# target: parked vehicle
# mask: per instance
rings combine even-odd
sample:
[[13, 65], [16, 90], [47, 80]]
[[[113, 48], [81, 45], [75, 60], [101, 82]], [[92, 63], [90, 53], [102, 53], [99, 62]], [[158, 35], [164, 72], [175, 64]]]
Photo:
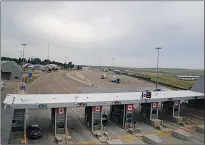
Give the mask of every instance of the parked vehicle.
[[42, 132], [40, 126], [41, 125], [35, 124], [31, 125], [30, 124], [27, 128], [27, 134], [28, 138], [33, 139], [38, 139], [42, 137]]

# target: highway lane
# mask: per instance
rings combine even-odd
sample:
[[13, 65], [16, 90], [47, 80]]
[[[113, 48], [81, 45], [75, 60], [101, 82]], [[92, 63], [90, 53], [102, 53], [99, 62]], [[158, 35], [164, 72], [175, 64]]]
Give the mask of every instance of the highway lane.
[[[112, 122], [109, 122], [108, 126], [106, 127], [109, 135], [112, 137], [116, 137], [130, 135], [127, 131], [119, 127], [119, 126]], [[63, 82], [72, 82], [73, 85], [72, 86], [79, 89], [79, 88], [84, 87], [88, 87], [87, 85], [77, 82], [73, 80], [66, 76], [66, 72], [61, 72], [60, 76], [65, 80], [60, 82], [63, 84], [64, 88], [68, 88], [70, 85], [66, 83]], [[82, 107], [80, 108], [73, 108], [76, 113], [78, 117], [83, 118], [84, 118], [84, 108]], [[141, 143], [143, 141], [139, 142], [140, 141], [136, 139], [136, 138], [133, 138], [129, 140], [132, 142], [133, 144], [133, 142], [137, 143]], [[104, 111], [105, 111], [109, 112], [110, 108], [109, 106], [104, 106]], [[58, 80], [59, 75], [54, 77], [57, 79]]]
[[[68, 118], [68, 128], [69, 134], [74, 142], [86, 142], [91, 140], [95, 140], [96, 139], [94, 136], [88, 129], [79, 119], [79, 117], [75, 110], [77, 108], [68, 108], [68, 114], [67, 112]], [[65, 78], [61, 76], [62, 72], [54, 72], [51, 77], [53, 77], [50, 79], [58, 85], [55, 88], [53, 82], [51, 85], [53, 89], [53, 92], [56, 92], [57, 94], [62, 93], [66, 94], [69, 93], [75, 93], [79, 92], [78, 88], [77, 88], [79, 84], [74, 81], [70, 79], [65, 79]], [[84, 111], [84, 108], [80, 108], [80, 109]]]
[[[49, 74], [45, 76], [44, 76], [35, 82], [35, 84], [30, 85], [27, 89], [27, 93], [44, 94], [54, 94], [52, 93], [60, 94], [64, 94], [78, 92], [80, 91], [77, 88], [73, 87], [73, 83], [72, 81], [68, 80], [66, 80], [66, 82], [60, 78], [60, 72], [53, 72]], [[46, 143], [55, 144], [53, 135], [51, 130], [49, 126], [50, 116], [50, 110], [46, 109], [37, 109], [33, 110], [29, 110], [29, 122], [32, 124], [36, 124], [34, 123], [40, 124], [44, 134], [42, 138], [37, 140], [29, 140], [30, 145], [31, 144], [37, 144]], [[68, 127], [69, 133], [73, 140], [73, 141], [78, 142], [83, 142], [91, 140], [96, 139], [91, 133], [80, 121], [76, 113], [72, 108], [68, 108]], [[72, 86], [68, 83], [72, 82]], [[64, 85], [69, 85], [67, 86]], [[69, 88], [67, 87], [70, 86]]]
[[[50, 127], [51, 112], [50, 109], [30, 109], [29, 111], [28, 109], [29, 117], [29, 124], [39, 124], [41, 127], [43, 134], [42, 138], [35, 140], [28, 140], [28, 144], [48, 144], [46, 143], [52, 144], [56, 144], [55, 139], [53, 135], [52, 130]], [[52, 92], [49, 87], [47, 83], [48, 82], [50, 77], [48, 76], [51, 74], [43, 74], [40, 79], [39, 79], [33, 84], [27, 85], [27, 92], [25, 93], [32, 94], [48, 94], [52, 93]]]

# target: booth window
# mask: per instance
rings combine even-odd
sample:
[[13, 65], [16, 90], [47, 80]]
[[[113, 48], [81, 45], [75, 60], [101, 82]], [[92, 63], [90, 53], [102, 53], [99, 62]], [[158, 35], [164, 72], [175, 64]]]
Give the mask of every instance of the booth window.
[[127, 118], [132, 118], [132, 112], [128, 112], [127, 114]]
[[101, 120], [99, 119], [95, 119], [93, 122], [94, 125], [100, 125], [101, 124]]
[[22, 126], [18, 126], [16, 127], [12, 127], [12, 132], [19, 132], [24, 131], [24, 127]]
[[155, 108], [153, 111], [152, 109], [152, 114], [157, 114], [157, 110]]
[[178, 108], [174, 108], [175, 113], [177, 110], [178, 112]]
[[16, 123], [16, 120], [12, 120], [12, 123]]
[[64, 123], [57, 123], [57, 128], [64, 128]]

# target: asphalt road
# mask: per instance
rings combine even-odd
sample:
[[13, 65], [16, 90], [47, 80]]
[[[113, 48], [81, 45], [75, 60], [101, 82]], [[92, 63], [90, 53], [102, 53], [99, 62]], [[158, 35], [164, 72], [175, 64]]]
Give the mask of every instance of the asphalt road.
[[[27, 89], [26, 93], [31, 94], [55, 94], [53, 93], [60, 94], [75, 93], [79, 92], [78, 87], [78, 86], [82, 86], [81, 84], [72, 80], [71, 80], [65, 76], [63, 72], [58, 71], [58, 72], [43, 74], [42, 75], [35, 83], [28, 86], [27, 85]], [[53, 144], [55, 143], [54, 138], [52, 131], [49, 126], [50, 122], [50, 110], [48, 109], [44, 109], [38, 110], [40, 109], [36, 109], [34, 110], [29, 110], [29, 123], [32, 124], [39, 124], [41, 127], [43, 132], [43, 136], [41, 139], [35, 140], [29, 140], [28, 144], [41, 144], [46, 143]], [[73, 141], [78, 142], [83, 142], [96, 139], [86, 127], [82, 124], [77, 116], [77, 113], [72, 108], [68, 108], [68, 128], [70, 136], [71, 136]]]
[[[54, 93], [58, 94], [77, 93], [82, 93], [82, 88], [88, 87], [88, 85], [78, 82], [67, 77], [65, 72], [61, 71], [56, 72], [41, 74], [41, 77], [33, 84], [27, 86], [27, 93], [30, 94], [47, 94]], [[96, 140], [96, 139], [87, 128], [87, 127], [82, 124], [78, 117], [80, 117], [84, 116], [84, 108], [69, 108], [68, 111], [68, 127], [69, 133], [72, 138], [73, 141], [78, 142], [86, 142], [92, 140]], [[29, 119], [30, 123], [37, 123], [41, 125], [44, 134], [42, 138], [38, 140], [33, 141], [29, 140], [30, 145], [31, 144], [39, 144], [46, 143], [55, 144], [53, 135], [51, 130], [49, 126], [50, 116], [50, 111], [47, 109], [44, 109], [40, 110], [29, 110]], [[108, 128], [108, 133], [113, 137], [131, 135], [128, 133], [123, 129], [119, 127], [115, 124], [114, 123], [110, 123], [107, 128]], [[139, 127], [144, 129], [144, 131], [149, 130], [154, 130], [154, 128], [142, 122], [139, 122]], [[130, 143], [141, 144], [144, 143], [140, 140], [136, 138], [130, 138], [124, 143]], [[166, 138], [162, 138], [162, 139], [165, 144], [169, 142], [170, 141]], [[177, 139], [173, 138], [173, 142], [179, 142]], [[107, 111], [108, 109], [109, 111], [109, 107], [105, 107]], [[196, 142], [191, 142], [194, 143], [198, 143]]]

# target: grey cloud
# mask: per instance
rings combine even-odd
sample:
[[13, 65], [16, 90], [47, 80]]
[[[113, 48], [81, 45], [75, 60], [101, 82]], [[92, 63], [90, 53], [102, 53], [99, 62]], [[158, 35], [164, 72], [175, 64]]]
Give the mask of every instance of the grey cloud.
[[47, 45], [50, 44], [50, 58], [63, 62], [66, 57], [75, 63], [79, 63], [92, 64], [100, 59], [101, 65], [112, 65], [112, 57], [116, 57], [116, 65], [122, 66], [145, 67], [155, 67], [156, 63], [156, 52], [154, 48], [159, 46], [164, 48], [160, 53], [160, 67], [203, 68], [204, 64], [203, 57], [204, 59], [203, 47], [204, 23], [203, 2], [133, 2], [128, 2], [3, 2], [2, 9], [2, 54], [6, 55], [10, 54], [15, 57], [19, 57], [21, 48], [20, 43], [28, 43], [26, 54], [28, 56], [38, 56], [44, 59], [47, 57]]

